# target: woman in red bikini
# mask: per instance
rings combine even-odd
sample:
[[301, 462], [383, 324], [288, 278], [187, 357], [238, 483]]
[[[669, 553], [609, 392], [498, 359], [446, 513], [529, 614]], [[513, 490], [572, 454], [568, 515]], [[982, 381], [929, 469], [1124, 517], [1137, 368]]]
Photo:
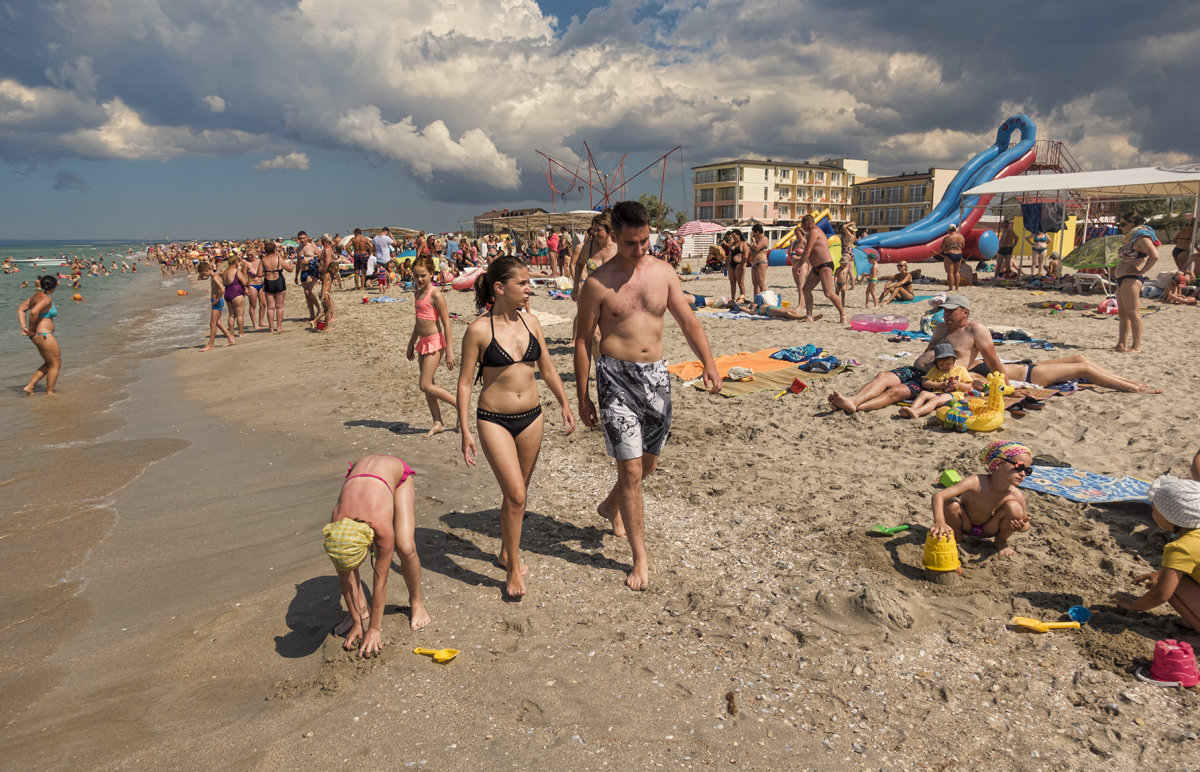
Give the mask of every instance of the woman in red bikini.
[[535, 366], [561, 406], [563, 423], [569, 435], [576, 423], [560, 378], [553, 365], [538, 317], [520, 311], [526, 304], [530, 288], [528, 267], [518, 258], [506, 256], [494, 260], [476, 282], [476, 306], [491, 309], [470, 324], [463, 339], [462, 362], [458, 383], [458, 416], [464, 459], [468, 466], [476, 466], [476, 450], [467, 415], [472, 393], [472, 372], [478, 363], [476, 382], [482, 382], [477, 409], [477, 430], [484, 453], [502, 490], [500, 562], [507, 571], [506, 595], [513, 598], [522, 597], [526, 591], [523, 578], [528, 569], [520, 562], [518, 553], [529, 482], [541, 447], [544, 423], [535, 373]]
[[445, 431], [438, 400], [455, 407], [455, 398], [447, 390], [436, 385], [434, 378], [444, 350], [447, 369], [454, 369], [453, 350], [446, 344], [450, 336], [450, 321], [446, 303], [439, 289], [431, 284], [435, 269], [433, 261], [428, 255], [421, 255], [414, 261], [415, 303], [415, 323], [406, 356], [411, 362], [418, 354], [420, 358], [420, 389], [425, 394], [433, 420], [433, 426], [424, 436], [428, 437]]

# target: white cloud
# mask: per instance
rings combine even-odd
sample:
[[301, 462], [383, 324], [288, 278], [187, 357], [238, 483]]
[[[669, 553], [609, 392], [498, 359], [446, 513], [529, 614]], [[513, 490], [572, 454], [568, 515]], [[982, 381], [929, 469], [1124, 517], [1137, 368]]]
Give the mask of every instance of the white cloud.
[[[1078, 97], [1108, 77], [1102, 63], [1122, 64], [1123, 96], [1145, 92], [1137, 80], [1168, 81], [1169, 68], [1195, 45], [1196, 29], [1174, 29], [1161, 39], [1173, 54], [1152, 62], [1120, 56], [1137, 42], [1119, 31], [1096, 43], [1094, 57], [1067, 41], [1048, 49], [1039, 37], [1007, 33], [1008, 13], [992, 36], [962, 35], [960, 23], [922, 8], [891, 10], [884, 4], [832, 10], [818, 3], [781, 4], [764, 0], [613, 0], [563, 29], [532, 0], [459, 0], [447, 4], [418, 0], [247, 0], [192, 4], [157, 0], [57, 0], [53, 12], [61, 25], [47, 43], [28, 49], [49, 85], [14, 75], [0, 81], [0, 153], [11, 160], [26, 152], [120, 158], [167, 158], [187, 154], [270, 154], [293, 148], [345, 150], [394, 163], [430, 186], [543, 190], [535, 148], [570, 158], [586, 139], [598, 153], [658, 153], [683, 143], [690, 164], [742, 153], [798, 159], [848, 155], [903, 169], [957, 165], [991, 143], [997, 124], [1010, 112], [1025, 112], [1084, 154], [1104, 159], [1173, 158], [1197, 147], [1190, 121], [1133, 116], [1135, 108], [1114, 117], [1122, 100]], [[1028, 106], [1001, 104], [1015, 93], [1028, 99]], [[69, 50], [73, 58], [42, 62]]]
[[278, 155], [271, 159], [259, 163], [254, 167], [254, 171], [307, 170], [311, 167], [307, 154], [300, 152], [291, 152], [285, 155]]

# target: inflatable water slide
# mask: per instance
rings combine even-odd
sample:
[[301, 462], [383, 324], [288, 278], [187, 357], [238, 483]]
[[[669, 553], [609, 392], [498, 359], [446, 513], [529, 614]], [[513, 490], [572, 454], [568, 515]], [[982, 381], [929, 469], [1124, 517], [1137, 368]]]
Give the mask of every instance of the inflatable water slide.
[[[942, 240], [951, 224], [956, 224], [968, 241], [964, 252], [967, 256], [989, 258], [995, 255], [999, 242], [991, 230], [973, 231], [990, 202], [991, 196], [962, 196], [963, 191], [992, 180], [1021, 174], [1031, 166], [1035, 159], [1036, 125], [1028, 116], [1021, 114], [1007, 118], [998, 129], [995, 143], [967, 162], [954, 177], [941, 200], [928, 215], [901, 230], [862, 237], [855, 245], [855, 265], [858, 272], [869, 271], [868, 252], [874, 252], [882, 263], [925, 260], [939, 253]], [[1020, 142], [1012, 143], [1014, 131], [1020, 134]]]

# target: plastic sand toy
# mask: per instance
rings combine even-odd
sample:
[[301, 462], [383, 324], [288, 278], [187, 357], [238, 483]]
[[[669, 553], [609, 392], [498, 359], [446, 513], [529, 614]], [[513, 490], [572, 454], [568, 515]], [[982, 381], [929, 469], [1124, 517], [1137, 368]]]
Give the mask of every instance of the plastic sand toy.
[[923, 560], [926, 578], [940, 584], [949, 584], [957, 581], [962, 572], [956, 542], [952, 535], [944, 538], [935, 538], [930, 532], [925, 541]]
[[1200, 677], [1193, 649], [1187, 642], [1168, 639], [1157, 641], [1149, 679], [1142, 677], [1142, 680], [1166, 686], [1192, 687], [1200, 683]]
[[887, 535], [894, 535], [901, 532], [909, 530], [912, 526], [909, 524], [903, 524], [895, 526], [874, 525], [871, 532]]
[[441, 649], [430, 649], [417, 647], [412, 651], [416, 654], [430, 656], [435, 662], [444, 663], [451, 661], [460, 653], [459, 650], [447, 648]]
[[1009, 624], [1013, 626], [1018, 626], [1039, 633], [1045, 633], [1055, 629], [1080, 629], [1080, 623], [1076, 621], [1060, 622], [1043, 622], [1035, 619], [1017, 616], [1011, 619]]

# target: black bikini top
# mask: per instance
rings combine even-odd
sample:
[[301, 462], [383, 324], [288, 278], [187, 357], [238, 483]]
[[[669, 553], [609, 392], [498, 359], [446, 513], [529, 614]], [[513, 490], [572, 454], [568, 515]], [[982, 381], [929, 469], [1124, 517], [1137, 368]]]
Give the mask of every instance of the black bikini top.
[[[492, 330], [492, 340], [481, 356], [479, 363], [479, 371], [475, 382], [482, 380], [482, 368], [487, 367], [507, 367], [516, 363], [509, 353], [496, 341], [494, 330], [494, 316], [488, 314]], [[540, 344], [535, 336], [528, 330], [528, 326], [518, 313], [519, 318], [529, 334], [529, 340], [526, 350], [519, 361], [523, 363], [536, 363], [541, 354]]]

